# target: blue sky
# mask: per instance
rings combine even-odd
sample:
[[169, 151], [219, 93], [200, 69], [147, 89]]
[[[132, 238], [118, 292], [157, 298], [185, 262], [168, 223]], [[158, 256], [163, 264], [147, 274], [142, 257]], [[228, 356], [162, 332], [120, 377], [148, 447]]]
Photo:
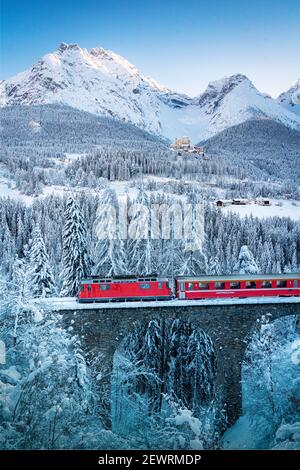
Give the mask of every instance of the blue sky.
[[138, 0], [60, 0], [22, 0], [1, 0], [1, 78], [7, 78], [29, 67], [41, 56], [56, 49], [60, 42], [74, 42], [89, 49], [96, 46], [102, 46], [122, 55], [139, 68], [143, 74], [153, 77], [161, 84], [193, 96], [203, 91], [209, 81], [236, 73], [245, 73], [260, 90], [275, 96], [289, 87], [300, 75], [300, 0], [206, 0], [172, 0]]

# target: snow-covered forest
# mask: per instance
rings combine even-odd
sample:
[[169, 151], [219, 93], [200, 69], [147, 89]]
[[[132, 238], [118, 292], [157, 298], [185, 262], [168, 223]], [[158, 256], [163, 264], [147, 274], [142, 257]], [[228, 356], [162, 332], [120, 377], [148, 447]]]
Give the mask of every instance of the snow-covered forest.
[[[269, 324], [267, 318], [250, 341], [243, 369], [243, 415], [233, 427], [228, 429], [220, 395], [215, 387], [216, 361], [213, 342], [205, 332], [188, 323], [175, 320], [152, 321], [147, 325], [136, 324], [115, 353], [111, 394], [107, 387], [107, 371], [100, 354], [92, 360], [84, 355], [78, 336], [63, 328], [60, 316], [38, 306], [33, 299], [43, 296], [75, 295], [81, 278], [92, 272], [103, 275], [146, 274], [153, 272], [164, 275], [214, 273], [251, 273], [294, 272], [299, 270], [300, 246], [300, 224], [287, 218], [259, 219], [224, 213], [209, 204], [205, 205], [205, 234], [202, 249], [187, 251], [184, 240], [174, 238], [174, 221], [171, 217], [170, 239], [99, 238], [99, 232], [107, 230], [108, 222], [104, 209], [108, 203], [118, 210], [118, 196], [109, 184], [103, 182], [97, 194], [89, 194], [85, 191], [36, 199], [30, 206], [13, 199], [1, 199], [0, 212], [1, 235], [0, 239], [1, 279], [0, 313], [1, 339], [6, 345], [6, 357], [0, 369], [0, 447], [9, 449], [40, 448], [191, 448], [297, 448], [299, 432], [299, 378], [297, 357], [299, 346], [299, 320], [288, 318]], [[150, 204], [183, 204], [182, 194], [170, 196], [140, 183], [126, 197], [131, 219], [137, 218], [134, 202], [142, 203], [146, 208], [146, 216], [151, 217]], [[184, 200], [192, 204], [202, 200], [201, 191], [184, 194]]]
[[[108, 186], [96, 195], [89, 195], [85, 192], [71, 196], [52, 196], [37, 200], [30, 207], [16, 200], [2, 199], [0, 209], [1, 236], [0, 241], [0, 255], [2, 275], [12, 278], [14, 259], [24, 259], [26, 250], [33, 250], [37, 243], [43, 246], [43, 250], [35, 250], [42, 257], [47, 257], [47, 268], [51, 274], [57, 293], [61, 288], [66, 276], [66, 263], [79, 256], [83, 274], [92, 272], [103, 275], [140, 274], [148, 274], [154, 272], [165, 275], [210, 273], [215, 274], [226, 274], [235, 272], [235, 268], [242, 245], [247, 245], [258, 267], [258, 272], [267, 273], [298, 272], [300, 260], [300, 230], [299, 223], [286, 218], [271, 217], [265, 220], [252, 217], [242, 218], [235, 214], [225, 215], [219, 210], [207, 205], [205, 209], [205, 238], [202, 252], [184, 250], [184, 241], [176, 239], [172, 230], [169, 239], [141, 239], [111, 239], [97, 240], [96, 229], [106, 231], [107, 220], [98, 209], [99, 204], [107, 202], [117, 207], [117, 197], [114, 191]], [[175, 199], [160, 193], [145, 191], [142, 186], [135, 198], [128, 197], [128, 207], [136, 201], [142, 201], [146, 208], [153, 204], [166, 204], [171, 208]], [[193, 192], [187, 199], [191, 202], [196, 198]], [[36, 253], [35, 262], [40, 263]]]
[[79, 338], [63, 327], [59, 316], [36, 306], [29, 291], [25, 268], [19, 264], [14, 280], [15, 292], [10, 285], [1, 289], [1, 336], [6, 345], [6, 360], [0, 370], [0, 447], [6, 449], [215, 449], [299, 449], [299, 364], [300, 342], [299, 318], [290, 317], [270, 323], [265, 318], [249, 342], [243, 369], [243, 414], [233, 426], [228, 428], [222, 406], [222, 397], [215, 385], [216, 359], [213, 342], [206, 333], [187, 322], [175, 320], [152, 321], [147, 325], [136, 324], [115, 353], [112, 375], [112, 393], [107, 385], [107, 370], [101, 354], [91, 359], [82, 352]]
[[[180, 1], [148, 2], [61, 2], [3, 0], [1, 37], [0, 116], [0, 459], [18, 459], [22, 466], [29, 458], [52, 461], [68, 459], [78, 465], [83, 453], [84, 463], [117, 464], [127, 468], [142, 464], [199, 464], [210, 458], [233, 462], [251, 453], [231, 450], [300, 450], [300, 90], [299, 67], [299, 1], [282, 2], [184, 2]], [[288, 452], [265, 452], [262, 461], [272, 456], [288, 460]]]
[[[80, 337], [64, 327], [61, 317], [35, 302], [40, 297], [75, 296], [81, 279], [91, 273], [105, 276], [158, 274], [164, 276], [209, 274], [298, 272], [300, 264], [300, 222], [284, 217], [245, 217], [217, 208], [213, 202], [218, 198], [248, 197], [253, 199], [260, 196], [299, 199], [298, 168], [292, 169], [297, 157], [298, 134], [275, 123], [263, 123], [270, 138], [264, 162], [260, 157], [264, 146], [258, 138], [252, 147], [257, 122], [245, 123], [230, 129], [205, 142], [208, 151], [203, 158], [190, 154], [178, 154], [169, 149], [169, 143], [129, 124], [58, 105], [40, 106], [7, 107], [0, 110], [3, 148], [0, 155], [0, 184], [4, 180], [4, 195], [0, 202], [0, 448], [11, 449], [96, 449], [166, 449], [299, 448], [299, 320], [291, 318], [269, 323], [265, 318], [249, 341], [243, 367], [243, 416], [229, 429], [221, 395], [215, 384], [217, 361], [214, 343], [205, 331], [187, 322], [169, 319], [134, 325], [115, 353], [112, 370], [108, 369], [101, 354], [90, 356], [83, 351]], [[190, 240], [175, 237], [177, 227], [176, 210], [184, 212], [185, 204], [204, 206], [204, 234], [195, 223], [193, 237], [196, 248], [190, 249]], [[164, 217], [159, 218], [156, 237], [150, 237], [153, 204], [170, 209], [170, 237], [162, 237]], [[113, 227], [107, 217], [107, 205], [119, 215], [121, 202], [127, 204], [127, 226], [135, 228], [124, 238], [120, 223]], [[11, 187], [19, 197], [5, 197], [5, 191]], [[279, 148], [274, 139], [274, 134], [285, 143]], [[144, 207], [144, 218], [140, 220], [139, 205]], [[235, 151], [226, 149], [229, 139]], [[115, 232], [115, 238], [106, 237], [109, 231]], [[275, 152], [273, 164], [267, 163]], [[242, 153], [241, 140], [246, 142]], [[245, 163], [245, 151], [250, 156]]]
[[[299, 188], [297, 181], [299, 177], [297, 163], [300, 138], [297, 132], [275, 123], [263, 123], [269, 136], [267, 145], [252, 136], [257, 134], [256, 122], [235, 127], [226, 132], [206, 142], [207, 148], [207, 158], [202, 158], [189, 154], [178, 155], [169, 149], [168, 143], [131, 125], [105, 117], [100, 117], [65, 106], [57, 105], [43, 105], [0, 108], [2, 149], [0, 156], [0, 172], [23, 193], [29, 195], [40, 195], [44, 187], [56, 185], [78, 188], [97, 188], [104, 178], [110, 181], [127, 181], [145, 176], [158, 176], [176, 180], [170, 182], [173, 191], [184, 191], [195, 183], [206, 199], [215, 199], [221, 192], [225, 192], [225, 197], [243, 197], [274, 196], [300, 198]], [[234, 148], [228, 151], [228, 141]], [[244, 142], [245, 150], [241, 151], [241, 142]], [[262, 153], [266, 154], [266, 159], [259, 158]], [[67, 155], [75, 155], [70, 160]], [[247, 150], [248, 158], [243, 157]], [[282, 145], [278, 144], [281, 137]]]

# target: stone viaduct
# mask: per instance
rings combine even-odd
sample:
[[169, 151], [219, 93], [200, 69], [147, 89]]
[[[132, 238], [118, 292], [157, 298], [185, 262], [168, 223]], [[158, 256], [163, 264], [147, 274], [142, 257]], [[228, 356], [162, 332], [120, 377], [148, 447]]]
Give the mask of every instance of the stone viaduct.
[[299, 316], [299, 328], [300, 326], [300, 298], [264, 298], [244, 301], [240, 299], [227, 300], [223, 303], [217, 303], [213, 301], [190, 301], [148, 302], [144, 304], [140, 302], [131, 303], [89, 304], [77, 304], [75, 301], [53, 305], [53, 310], [57, 310], [61, 314], [66, 328], [72, 327], [74, 332], [80, 337], [83, 350], [87, 353], [102, 353], [107, 364], [112, 370], [114, 353], [122, 340], [131, 330], [134, 322], [148, 322], [153, 319], [165, 319], [176, 318], [189, 321], [196, 327], [203, 329], [212, 338], [217, 356], [217, 386], [222, 388], [229, 424], [233, 424], [240, 415], [242, 410], [241, 367], [246, 349], [254, 331], [259, 325], [263, 316], [268, 316], [271, 322], [285, 316], [294, 315]]

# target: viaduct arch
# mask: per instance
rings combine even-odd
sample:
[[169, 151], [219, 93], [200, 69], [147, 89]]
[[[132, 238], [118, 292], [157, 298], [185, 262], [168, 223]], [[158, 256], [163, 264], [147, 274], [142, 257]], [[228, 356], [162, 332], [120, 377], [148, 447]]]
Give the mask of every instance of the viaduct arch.
[[286, 316], [295, 315], [300, 317], [300, 299], [288, 299], [271, 300], [260, 303], [243, 303], [235, 300], [227, 304], [193, 302], [192, 306], [185, 302], [171, 303], [150, 302], [144, 305], [141, 301], [137, 307], [122, 304], [90, 304], [86, 306], [81, 304], [76, 307], [75, 301], [67, 309], [63, 304], [59, 307], [53, 307], [53, 310], [59, 310], [63, 323], [66, 328], [72, 327], [72, 331], [79, 336], [83, 351], [88, 354], [102, 353], [105, 361], [112, 371], [114, 353], [123, 339], [132, 329], [134, 321], [147, 322], [154, 319], [179, 319], [189, 321], [194, 325], [204, 330], [212, 339], [217, 356], [217, 386], [223, 388], [224, 406], [227, 411], [229, 425], [233, 424], [240, 415], [242, 410], [241, 372], [244, 355], [251, 334], [260, 323], [262, 317], [268, 315], [270, 322]]

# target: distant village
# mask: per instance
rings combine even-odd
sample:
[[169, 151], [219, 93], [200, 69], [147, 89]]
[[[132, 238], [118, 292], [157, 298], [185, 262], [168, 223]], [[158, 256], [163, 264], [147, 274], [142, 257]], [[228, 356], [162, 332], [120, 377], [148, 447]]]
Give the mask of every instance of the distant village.
[[224, 207], [230, 205], [245, 205], [252, 204], [253, 202], [258, 205], [265, 206], [270, 206], [271, 204], [270, 200], [267, 198], [258, 198], [253, 201], [245, 198], [235, 198], [231, 199], [218, 199], [216, 202], [217, 207]]
[[173, 151], [175, 151], [180, 155], [184, 152], [197, 154], [204, 157], [204, 147], [200, 147], [192, 145], [189, 137], [188, 136], [184, 136], [181, 138], [177, 138], [175, 139], [175, 143], [171, 144], [170, 147]]
[[[169, 148], [178, 153], [178, 155], [182, 155], [184, 153], [191, 153], [196, 154], [205, 158], [204, 147], [194, 146], [196, 145], [191, 144], [190, 138], [188, 136], [184, 136], [181, 138], [176, 138], [174, 143], [171, 144]], [[237, 205], [241, 206], [253, 204], [253, 203], [262, 206], [271, 206], [271, 201], [267, 198], [262, 197], [252, 200], [245, 198], [220, 199], [215, 201], [216, 207], [225, 207], [231, 205]]]

